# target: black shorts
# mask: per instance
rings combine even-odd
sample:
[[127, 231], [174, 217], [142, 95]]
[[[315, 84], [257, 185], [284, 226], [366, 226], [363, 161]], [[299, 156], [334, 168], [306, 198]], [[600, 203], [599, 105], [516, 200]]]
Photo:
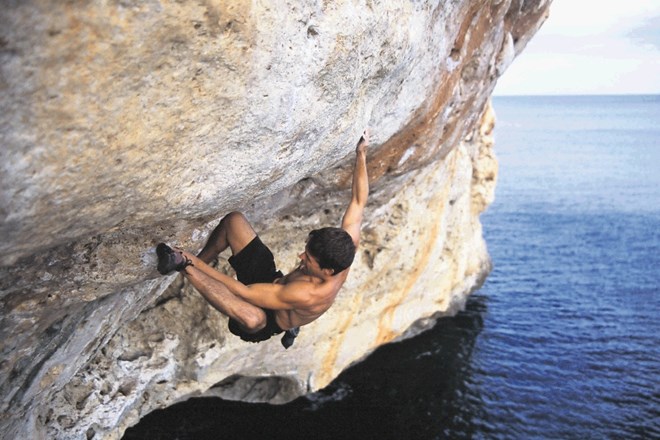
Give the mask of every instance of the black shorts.
[[[258, 283], [271, 283], [278, 278], [283, 276], [282, 272], [277, 270], [275, 264], [273, 255], [269, 248], [263, 244], [258, 235], [244, 248], [237, 254], [230, 257], [228, 261], [237, 274], [237, 279], [244, 284], [247, 285]], [[239, 336], [242, 340], [250, 342], [258, 342], [266, 340], [275, 335], [285, 331], [279, 327], [275, 318], [275, 311], [263, 308], [267, 318], [266, 326], [258, 332], [254, 333], [249, 333], [244, 330], [237, 321], [229, 319], [229, 329], [232, 334]]]

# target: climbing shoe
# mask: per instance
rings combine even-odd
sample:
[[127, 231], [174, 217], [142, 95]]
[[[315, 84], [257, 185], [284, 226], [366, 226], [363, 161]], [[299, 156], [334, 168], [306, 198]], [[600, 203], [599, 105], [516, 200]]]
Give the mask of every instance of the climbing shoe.
[[188, 266], [192, 266], [192, 261], [184, 257], [182, 252], [177, 252], [164, 243], [159, 243], [156, 248], [156, 252], [158, 257], [158, 264], [157, 269], [162, 275], [166, 275], [174, 271], [180, 271]]
[[283, 348], [287, 349], [291, 346], [292, 346], [295, 341], [295, 339], [298, 335], [300, 330], [300, 327], [296, 327], [285, 331], [280, 343], [285, 347]]

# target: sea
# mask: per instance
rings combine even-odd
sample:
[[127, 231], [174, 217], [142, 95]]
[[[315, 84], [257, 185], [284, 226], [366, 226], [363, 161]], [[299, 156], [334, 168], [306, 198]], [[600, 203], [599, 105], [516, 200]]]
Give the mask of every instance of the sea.
[[325, 389], [280, 406], [225, 401], [217, 398], [196, 398], [150, 414], [126, 432], [124, 439], [627, 439], [660, 439], [660, 96], [625, 96], [537, 96], [493, 98], [497, 121], [495, 133], [499, 170], [495, 201], [481, 217], [494, 268], [483, 287], [469, 298], [465, 310], [454, 317], [440, 319], [433, 328], [413, 338], [381, 347], [362, 362], [346, 370]]

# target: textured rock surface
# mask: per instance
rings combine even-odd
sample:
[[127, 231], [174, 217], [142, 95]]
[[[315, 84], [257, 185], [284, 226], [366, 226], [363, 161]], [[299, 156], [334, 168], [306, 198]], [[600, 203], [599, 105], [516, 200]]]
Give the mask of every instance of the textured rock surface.
[[[0, 18], [0, 168], [0, 265], [2, 438], [115, 438], [147, 411], [207, 391], [249, 400], [281, 401], [328, 383], [338, 372], [377, 346], [423, 326], [426, 318], [455, 309], [488, 272], [488, 259], [477, 216], [491, 200], [496, 170], [490, 151], [492, 115], [484, 109], [496, 80], [544, 20], [550, 1], [495, 0], [356, 2], [131, 1], [53, 2], [35, 0], [5, 3]], [[277, 340], [257, 345], [245, 344], [225, 332], [223, 317], [209, 308], [194, 291], [154, 272], [153, 246], [162, 240], [199, 250], [209, 230], [226, 211], [246, 209], [283, 269], [293, 267], [307, 231], [317, 225], [336, 224], [346, 203], [354, 142], [367, 124], [375, 133], [368, 163], [373, 187], [362, 247], [349, 280], [331, 311], [305, 329], [293, 349], [284, 352]]]

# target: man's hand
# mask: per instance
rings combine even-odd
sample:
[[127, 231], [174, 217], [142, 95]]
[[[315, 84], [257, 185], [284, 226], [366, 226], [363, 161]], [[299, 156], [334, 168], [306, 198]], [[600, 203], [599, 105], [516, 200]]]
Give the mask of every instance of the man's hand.
[[369, 144], [369, 130], [367, 127], [363, 133], [359, 141], [358, 142], [356, 149], [356, 153], [363, 152], [365, 152]]

